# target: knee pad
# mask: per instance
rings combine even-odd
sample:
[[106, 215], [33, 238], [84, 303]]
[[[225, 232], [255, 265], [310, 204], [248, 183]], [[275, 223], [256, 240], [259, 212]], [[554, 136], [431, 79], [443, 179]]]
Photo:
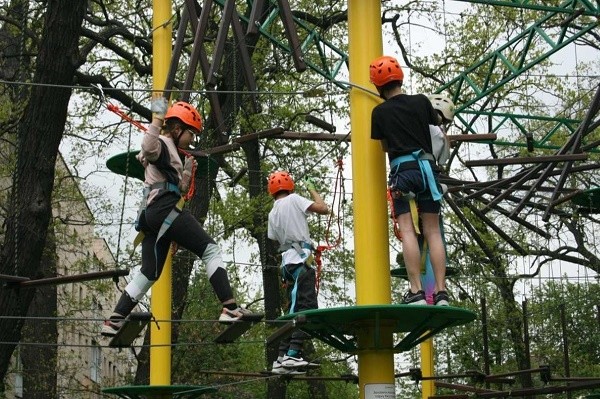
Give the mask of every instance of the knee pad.
[[129, 296], [133, 300], [137, 302], [142, 298], [151, 287], [155, 281], [148, 279], [144, 274], [140, 272], [134, 276], [127, 286], [126, 285], [125, 291]]
[[220, 268], [224, 269], [223, 264], [222, 255], [220, 249], [216, 244], [211, 243], [207, 245], [207, 246], [202, 256], [202, 259], [205, 264], [207, 275], [209, 279], [210, 279], [217, 269]]

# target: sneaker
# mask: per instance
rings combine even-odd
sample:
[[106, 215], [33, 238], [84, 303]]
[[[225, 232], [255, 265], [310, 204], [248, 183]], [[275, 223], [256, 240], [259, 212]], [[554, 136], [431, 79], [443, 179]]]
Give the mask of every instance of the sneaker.
[[402, 304], [413, 305], [426, 305], [427, 303], [425, 297], [425, 292], [422, 290], [420, 290], [415, 293], [412, 293], [409, 289], [408, 291], [404, 296], [402, 302]]
[[245, 316], [249, 316], [254, 314], [251, 311], [245, 308], [239, 307], [234, 310], [230, 310], [224, 307], [221, 314], [219, 317], [219, 322], [225, 323], [229, 323], [237, 320]]
[[275, 374], [285, 374], [286, 372], [286, 371], [279, 360], [275, 360], [273, 363], [272, 367], [271, 372]]
[[449, 297], [447, 291], [440, 291], [434, 294], [434, 304], [437, 306], [449, 306]]
[[305, 367], [309, 365], [309, 362], [308, 362], [301, 357], [295, 357], [286, 355], [281, 362], [282, 366], [287, 369], [295, 369], [301, 367]]
[[125, 321], [124, 319], [108, 319], [110, 320], [105, 320], [100, 333], [103, 336], [110, 337], [114, 337], [118, 332], [123, 325]]
[[284, 368], [281, 362], [282, 361], [277, 360], [273, 362], [273, 367], [272, 365], [271, 373], [275, 374], [284, 375], [299, 375], [306, 374], [306, 370], [294, 369], [288, 369]]

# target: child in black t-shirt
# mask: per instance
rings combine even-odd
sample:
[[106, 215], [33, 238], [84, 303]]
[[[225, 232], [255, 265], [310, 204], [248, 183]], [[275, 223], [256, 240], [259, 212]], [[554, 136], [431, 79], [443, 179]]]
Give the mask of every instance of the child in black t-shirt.
[[424, 94], [408, 95], [402, 93], [403, 72], [395, 57], [383, 56], [374, 60], [370, 66], [370, 80], [376, 87], [379, 94], [385, 101], [372, 110], [371, 138], [380, 140], [383, 150], [387, 152], [390, 164], [389, 184], [392, 190], [394, 214], [402, 235], [403, 255], [410, 284], [410, 288], [402, 300], [404, 304], [426, 305], [426, 301], [420, 278], [421, 252], [417, 237], [418, 221], [411, 211], [411, 199], [416, 202], [424, 236], [429, 248], [435, 280], [434, 301], [436, 305], [445, 306], [449, 304], [445, 284], [446, 254], [439, 224], [440, 203], [442, 196], [438, 180], [438, 170], [432, 152], [432, 146], [429, 125], [438, 125], [439, 121], [430, 101]]

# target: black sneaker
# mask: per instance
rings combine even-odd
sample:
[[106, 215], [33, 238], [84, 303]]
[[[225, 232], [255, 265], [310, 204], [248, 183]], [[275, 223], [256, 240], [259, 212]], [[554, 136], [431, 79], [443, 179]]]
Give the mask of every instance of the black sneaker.
[[409, 290], [404, 296], [402, 302], [402, 304], [411, 305], [426, 305], [427, 303], [425, 297], [425, 292], [422, 290], [420, 290], [415, 293], [413, 293]]
[[434, 293], [434, 304], [437, 306], [449, 306], [449, 297], [447, 291], [440, 291], [436, 293]]

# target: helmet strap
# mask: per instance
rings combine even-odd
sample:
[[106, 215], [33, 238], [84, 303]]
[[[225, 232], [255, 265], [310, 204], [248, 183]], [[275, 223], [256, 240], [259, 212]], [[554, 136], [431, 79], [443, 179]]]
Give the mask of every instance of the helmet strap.
[[176, 146], [179, 147], [179, 143], [181, 135], [185, 132], [180, 129], [178, 134], [175, 136], [176, 135], [172, 135], [173, 140]]

